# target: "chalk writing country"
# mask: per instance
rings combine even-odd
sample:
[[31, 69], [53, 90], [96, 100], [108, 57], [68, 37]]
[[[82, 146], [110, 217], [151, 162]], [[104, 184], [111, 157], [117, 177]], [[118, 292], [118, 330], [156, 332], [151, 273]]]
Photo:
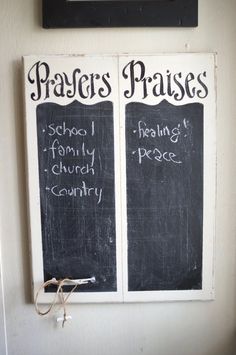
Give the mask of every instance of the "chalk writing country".
[[66, 196], [70, 197], [87, 198], [92, 197], [96, 198], [97, 205], [101, 203], [103, 190], [101, 187], [89, 186], [87, 186], [85, 181], [82, 181], [82, 184], [79, 186], [69, 186], [67, 187], [59, 185], [54, 185], [50, 187], [46, 187], [46, 190], [50, 192], [53, 195], [57, 197], [66, 197]]

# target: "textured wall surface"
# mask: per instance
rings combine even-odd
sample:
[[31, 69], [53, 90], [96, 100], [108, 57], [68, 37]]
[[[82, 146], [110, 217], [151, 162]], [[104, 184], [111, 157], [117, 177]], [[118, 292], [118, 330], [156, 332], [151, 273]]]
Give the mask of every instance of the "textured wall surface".
[[[1, 133], [0, 146], [0, 227], [6, 320], [9, 355], [52, 355], [57, 354], [78, 355], [135, 355], [139, 354], [152, 355], [235, 355], [236, 294], [235, 236], [236, 224], [235, 212], [236, 202], [235, 176], [236, 172], [235, 143], [236, 114], [235, 101], [236, 63], [236, 26], [235, 22], [236, 4], [235, 0], [199, 0], [199, 27], [194, 29], [144, 29], [85, 29], [45, 30], [41, 28], [41, 0], [1, 0], [0, 26], [1, 30], [0, 85], [0, 129]], [[217, 93], [217, 190], [215, 266], [215, 278], [216, 300], [211, 302], [194, 302], [139, 304], [70, 305], [68, 309], [73, 318], [63, 329], [55, 324], [52, 318], [41, 318], [37, 316], [30, 300], [30, 273], [29, 236], [27, 230], [27, 209], [24, 146], [24, 113], [22, 89], [22, 71], [21, 56], [29, 54], [113, 53], [123, 52], [138, 53], [187, 52], [218, 52]]]

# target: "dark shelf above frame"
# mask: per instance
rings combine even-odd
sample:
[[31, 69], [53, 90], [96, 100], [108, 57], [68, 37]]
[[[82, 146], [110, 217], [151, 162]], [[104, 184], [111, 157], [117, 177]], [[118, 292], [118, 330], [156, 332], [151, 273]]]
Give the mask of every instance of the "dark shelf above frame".
[[147, 0], [139, 1], [134, 0], [128, 1], [118, 0], [120, 1], [78, 1], [56, 0], [43, 0], [43, 28], [70, 28], [101, 27], [197, 27], [198, 23], [198, 0], [161, 0], [151, 1]]

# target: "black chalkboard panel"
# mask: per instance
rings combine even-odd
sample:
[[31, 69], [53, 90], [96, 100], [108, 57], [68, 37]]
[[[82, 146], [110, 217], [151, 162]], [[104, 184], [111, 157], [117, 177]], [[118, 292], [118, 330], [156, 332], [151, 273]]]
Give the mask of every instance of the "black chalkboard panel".
[[194, 27], [198, 26], [198, 0], [120, 0], [90, 1], [51, 0], [43, 0], [43, 28], [65, 28], [88, 27]]
[[151, 106], [140, 103], [129, 103], [126, 107], [127, 206], [128, 226], [128, 291], [167, 290], [186, 290], [202, 288], [202, 235], [203, 213], [203, 105], [198, 103], [176, 106], [172, 105], [165, 100], [158, 105]]
[[84, 105], [78, 101], [74, 102], [66, 106], [61, 106], [54, 103], [44, 103], [37, 106], [37, 123], [39, 170], [43, 256], [45, 281], [54, 277], [58, 279], [67, 278], [75, 279], [96, 276], [96, 284], [83, 286], [80, 290], [85, 291], [116, 291], [116, 244], [115, 219], [114, 161], [113, 104], [107, 101], [92, 105]]

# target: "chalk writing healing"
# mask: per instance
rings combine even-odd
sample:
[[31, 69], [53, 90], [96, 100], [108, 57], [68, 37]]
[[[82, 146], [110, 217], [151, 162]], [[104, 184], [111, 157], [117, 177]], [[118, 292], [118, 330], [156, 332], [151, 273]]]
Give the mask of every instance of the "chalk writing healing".
[[[171, 142], [173, 143], [177, 143], [178, 142], [181, 131], [180, 129], [181, 127], [180, 123], [176, 126], [173, 128], [171, 128], [167, 125], [162, 126], [158, 124], [154, 127], [147, 127], [147, 124], [143, 121], [139, 121], [138, 124], [138, 134], [139, 138], [144, 138], [169, 137]], [[136, 133], [136, 130], [134, 130], [133, 133]]]

